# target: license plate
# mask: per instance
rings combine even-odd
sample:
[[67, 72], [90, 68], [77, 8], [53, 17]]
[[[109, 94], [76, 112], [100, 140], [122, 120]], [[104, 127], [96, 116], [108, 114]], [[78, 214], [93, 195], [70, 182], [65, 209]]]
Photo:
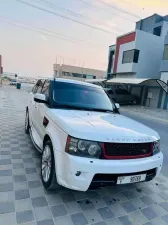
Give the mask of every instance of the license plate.
[[143, 181], [145, 181], [146, 177], [146, 174], [139, 174], [141, 175], [126, 176], [124, 176], [118, 177], [117, 182], [117, 184], [124, 184], [131, 183], [135, 183]]

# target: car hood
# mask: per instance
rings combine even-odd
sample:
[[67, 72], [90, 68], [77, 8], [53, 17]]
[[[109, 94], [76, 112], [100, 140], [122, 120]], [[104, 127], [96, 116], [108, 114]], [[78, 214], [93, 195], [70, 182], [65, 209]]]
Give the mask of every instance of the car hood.
[[78, 138], [89, 140], [104, 142], [119, 142], [130, 143], [152, 142], [160, 139], [159, 135], [156, 132], [142, 124], [119, 114], [107, 113], [88, 111], [73, 110], [55, 109], [50, 109], [48, 112], [48, 116], [63, 130], [69, 135]]

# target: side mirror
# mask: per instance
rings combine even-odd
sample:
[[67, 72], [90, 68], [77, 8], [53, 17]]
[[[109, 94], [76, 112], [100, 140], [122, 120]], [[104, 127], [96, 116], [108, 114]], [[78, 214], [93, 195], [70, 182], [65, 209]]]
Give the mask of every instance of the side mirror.
[[120, 105], [121, 104], [115, 103], [115, 104], [116, 107], [119, 111]]
[[36, 93], [34, 96], [34, 101], [40, 103], [46, 103], [47, 102], [46, 97], [44, 94]]

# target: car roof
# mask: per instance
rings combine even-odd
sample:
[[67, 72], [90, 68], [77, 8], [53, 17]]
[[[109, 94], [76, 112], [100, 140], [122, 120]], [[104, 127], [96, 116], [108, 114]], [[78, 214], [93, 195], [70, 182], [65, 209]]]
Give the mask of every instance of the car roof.
[[[102, 87], [91, 83], [89, 83], [82, 81], [75, 80], [69, 79], [59, 78], [55, 78], [55, 81], [58, 82], [72, 83], [75, 84], [83, 85], [96, 88], [103, 89]], [[54, 81], [54, 77], [53, 79], [48, 79]], [[44, 78], [43, 80], [45, 80]]]

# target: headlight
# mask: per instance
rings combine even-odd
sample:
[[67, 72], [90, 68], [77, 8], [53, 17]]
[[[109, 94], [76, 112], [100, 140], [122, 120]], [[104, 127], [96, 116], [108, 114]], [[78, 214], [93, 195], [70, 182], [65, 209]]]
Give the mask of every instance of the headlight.
[[153, 155], [154, 155], [160, 152], [160, 140], [159, 140], [153, 143]]
[[66, 148], [66, 152], [73, 155], [82, 157], [99, 158], [102, 152], [101, 146], [100, 143], [92, 141], [82, 140], [70, 137], [68, 137], [67, 142]]

